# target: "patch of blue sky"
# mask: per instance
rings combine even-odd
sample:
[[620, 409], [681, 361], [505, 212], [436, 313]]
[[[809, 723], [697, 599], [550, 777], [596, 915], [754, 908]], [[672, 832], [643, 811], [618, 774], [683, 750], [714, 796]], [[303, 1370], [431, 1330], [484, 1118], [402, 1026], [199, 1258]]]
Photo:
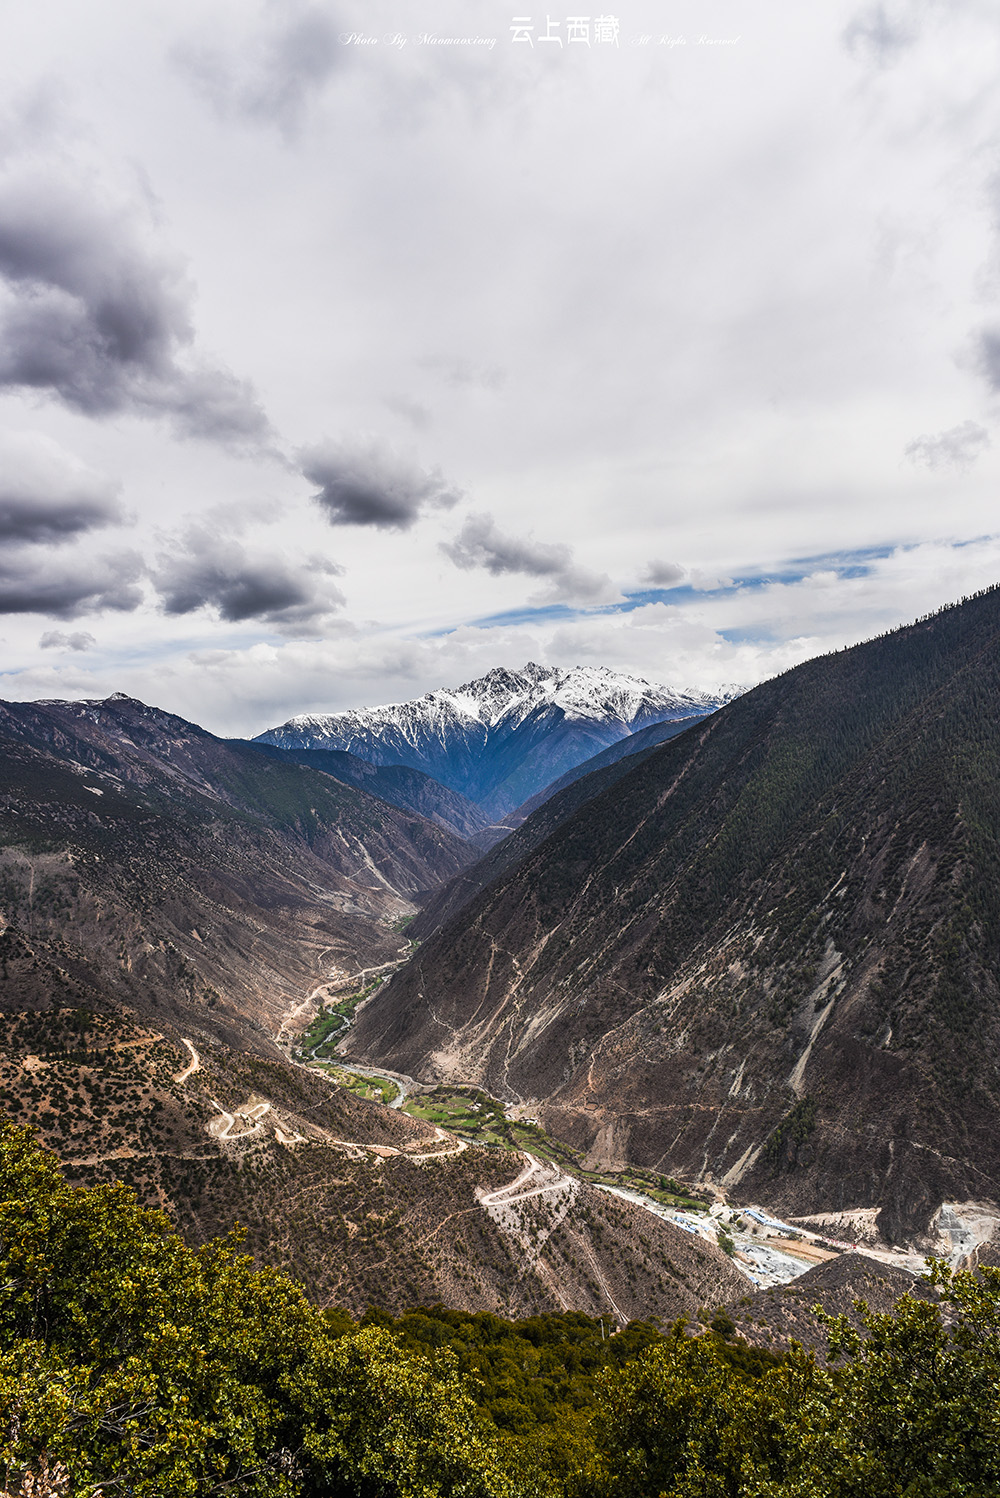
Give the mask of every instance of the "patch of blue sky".
[[649, 588], [638, 590], [627, 590], [624, 602], [609, 606], [609, 612], [626, 613], [648, 605], [662, 603], [679, 604], [691, 602], [709, 596], [717, 596], [732, 590], [729, 586], [708, 590], [696, 589], [687, 583], [668, 588]]
[[713, 588], [699, 588], [683, 583], [673, 587], [630, 590], [626, 595], [626, 602], [612, 607], [619, 612], [626, 612], [653, 603], [679, 604], [720, 597], [738, 590], [751, 591], [777, 584], [794, 585], [819, 572], [834, 572], [844, 580], [869, 575], [873, 563], [883, 560], [899, 548], [891, 544], [791, 559], [774, 568], [735, 575], [730, 581]]
[[996, 539], [992, 533], [986, 533], [969, 539], [952, 541], [951, 545], [956, 549], [960, 549], [970, 546], [982, 544]]
[[790, 570], [800, 572], [804, 576], [819, 570], [834, 570], [844, 575], [863, 575], [874, 561], [884, 560], [897, 551], [909, 549], [896, 543], [823, 553], [803, 558], [792, 558], [785, 566]]
[[462, 625], [449, 625], [418, 633], [418, 638], [438, 638], [453, 634], [458, 627], [471, 627], [484, 629], [553, 620], [567, 621], [596, 612], [615, 612], [615, 606], [603, 606], [599, 610], [577, 608], [566, 604], [552, 604], [537, 606], [525, 606], [463, 621]]
[[728, 627], [718, 629], [716, 633], [720, 638], [733, 645], [746, 644], [766, 645], [784, 638], [783, 632], [774, 630], [765, 625], [759, 623], [752, 625]]
[[[845, 580], [866, 576], [874, 563], [887, 558], [900, 548], [894, 544], [819, 554], [787, 561], [772, 569], [743, 573], [713, 588], [697, 588], [685, 581], [670, 587], [626, 590], [623, 601], [586, 608], [562, 603], [537, 606], [524, 606], [464, 621], [465, 626], [483, 629], [558, 620], [567, 621], [589, 616], [626, 614], [653, 604], [683, 605], [731, 595], [738, 590], [750, 592], [774, 585], [793, 585], [820, 571], [832, 571]], [[439, 638], [451, 635], [459, 626], [450, 624], [419, 633], [419, 638]], [[750, 640], [767, 638], [766, 632], [745, 635], [737, 629], [731, 637]], [[720, 631], [727, 640], [731, 634]]]

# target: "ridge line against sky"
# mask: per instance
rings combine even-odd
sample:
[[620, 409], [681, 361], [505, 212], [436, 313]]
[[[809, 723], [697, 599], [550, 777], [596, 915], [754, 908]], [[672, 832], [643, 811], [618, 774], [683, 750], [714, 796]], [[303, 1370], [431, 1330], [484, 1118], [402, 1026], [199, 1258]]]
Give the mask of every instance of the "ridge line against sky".
[[1000, 380], [1000, 34], [986, 0], [824, 0], [794, 15], [777, 0], [638, 4], [572, 17], [469, 0], [343, 2], [43, 0], [0, 16], [0, 697], [99, 697], [119, 689], [226, 733], [256, 733], [295, 714], [409, 699], [500, 666], [605, 664], [680, 690], [758, 681], [813, 655], [895, 626], [1000, 578], [998, 399]]

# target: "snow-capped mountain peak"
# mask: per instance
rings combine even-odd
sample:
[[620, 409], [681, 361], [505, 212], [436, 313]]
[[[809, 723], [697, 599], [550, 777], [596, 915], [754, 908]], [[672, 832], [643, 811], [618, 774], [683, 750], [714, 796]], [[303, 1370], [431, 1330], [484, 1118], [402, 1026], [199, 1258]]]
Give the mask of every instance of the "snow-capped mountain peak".
[[379, 765], [404, 764], [425, 772], [485, 806], [492, 814], [507, 811], [569, 768], [629, 734], [658, 721], [703, 716], [729, 699], [700, 692], [678, 692], [605, 666], [548, 667], [529, 661], [520, 671], [496, 666], [483, 676], [455, 688], [439, 688], [411, 701], [336, 713], [299, 715], [258, 737], [263, 741], [290, 748], [343, 749]]

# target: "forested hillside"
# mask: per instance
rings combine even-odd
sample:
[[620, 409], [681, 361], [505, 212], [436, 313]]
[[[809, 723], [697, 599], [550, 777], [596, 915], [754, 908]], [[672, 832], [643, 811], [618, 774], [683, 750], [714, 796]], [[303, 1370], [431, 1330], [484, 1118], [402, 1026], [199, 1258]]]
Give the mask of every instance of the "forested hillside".
[[532, 817], [515, 836], [527, 850], [430, 939], [359, 1019], [356, 1052], [429, 1077], [477, 1079], [495, 1092], [540, 1100], [543, 1122], [599, 1162], [625, 1160], [758, 1193], [785, 1211], [874, 1206], [887, 1237], [918, 1235], [943, 1198], [998, 1200], [1000, 1147], [994, 1121], [1000, 1104], [1000, 991], [1000, 592], [993, 589], [888, 636], [809, 662], [748, 693], [631, 768], [532, 847]]

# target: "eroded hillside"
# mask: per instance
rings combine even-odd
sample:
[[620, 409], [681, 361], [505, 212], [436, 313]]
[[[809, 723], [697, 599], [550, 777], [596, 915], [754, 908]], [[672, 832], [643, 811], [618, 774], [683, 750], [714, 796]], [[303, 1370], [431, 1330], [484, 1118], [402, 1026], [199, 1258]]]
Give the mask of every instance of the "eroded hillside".
[[667, 1319], [730, 1299], [746, 1283], [721, 1253], [632, 1206], [540, 1165], [527, 1170], [516, 1152], [476, 1148], [406, 1114], [354, 1096], [312, 1069], [234, 1048], [209, 1034], [181, 1035], [174, 1026], [103, 1002], [81, 979], [54, 965], [46, 954], [9, 931], [1, 937], [4, 1042], [0, 1086], [8, 1118], [35, 1127], [78, 1185], [118, 1179], [134, 1187], [143, 1203], [165, 1209], [194, 1243], [229, 1231], [238, 1220], [255, 1257], [293, 1271], [317, 1301], [361, 1312], [372, 1302], [390, 1311], [439, 1302], [513, 1315], [572, 1307], [621, 1321], [655, 1314]]
[[275, 1031], [285, 1013], [332, 973], [397, 959], [401, 943], [392, 926], [414, 911], [413, 899], [462, 867], [472, 856], [466, 844], [443, 829], [315, 770], [267, 759], [253, 748], [225, 743], [192, 724], [120, 696], [101, 703], [1, 704], [0, 714], [0, 920], [40, 940], [61, 944], [87, 966], [91, 982], [131, 1005], [228, 1013], [229, 1023]]
[[531, 848], [531, 818], [518, 835], [529, 848], [427, 943], [359, 1017], [353, 1053], [429, 1078], [479, 1081], [498, 1095], [538, 1100], [543, 1123], [600, 1163], [632, 1162], [753, 1192], [786, 1212], [876, 1205], [889, 1237], [920, 1235], [942, 1198], [997, 1200], [1000, 1195], [998, 966], [1000, 947], [1000, 594], [994, 590], [879, 640], [808, 663], [754, 690], [650, 755]]

